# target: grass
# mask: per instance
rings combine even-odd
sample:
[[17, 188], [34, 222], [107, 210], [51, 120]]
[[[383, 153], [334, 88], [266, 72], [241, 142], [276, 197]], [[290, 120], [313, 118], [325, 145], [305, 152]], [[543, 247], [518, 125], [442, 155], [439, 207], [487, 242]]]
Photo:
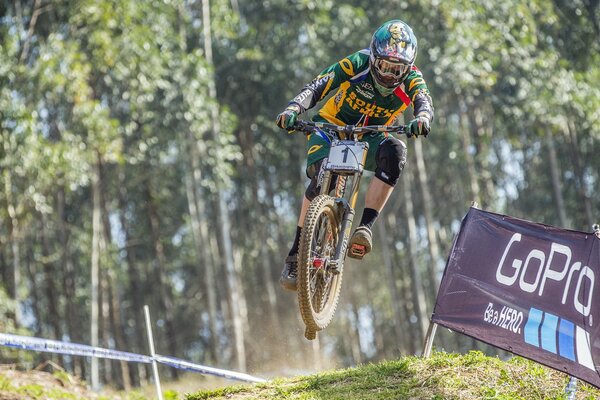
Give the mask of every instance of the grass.
[[[165, 391], [164, 400], [249, 400], [258, 399], [271, 400], [419, 400], [423, 399], [440, 400], [542, 400], [565, 400], [564, 391], [569, 379], [566, 375], [520, 357], [514, 357], [506, 362], [474, 351], [464, 355], [436, 352], [428, 359], [413, 356], [375, 364], [362, 365], [355, 368], [328, 371], [308, 376], [299, 376], [291, 378], [280, 378], [261, 384], [237, 385], [214, 390], [206, 390], [184, 395], [172, 390]], [[85, 385], [63, 372], [52, 374], [37, 371], [21, 372], [9, 370], [0, 371], [0, 399], [79, 400], [141, 400], [155, 397], [153, 393], [149, 396], [138, 390], [125, 393], [103, 394], [90, 392]], [[576, 400], [600, 399], [600, 390], [579, 381]]]
[[[149, 398], [138, 391], [105, 394], [92, 392], [84, 382], [80, 381], [61, 370], [52, 373], [34, 370], [21, 371], [8, 367], [0, 368], [0, 400], [105, 400], [145, 400]], [[180, 398], [178, 394], [166, 390], [164, 400], [176, 400]]]
[[[473, 352], [463, 355], [434, 352], [431, 358], [406, 357], [399, 360], [361, 366], [354, 368], [319, 373], [314, 375], [275, 380], [262, 384], [233, 386], [211, 391], [203, 391], [186, 395], [185, 400], [224, 399], [237, 399], [250, 400], [254, 399], [325, 400], [386, 400], [449, 399], [464, 400], [471, 399], [508, 400], [565, 399], [564, 390], [569, 380], [566, 375], [519, 357], [514, 357], [506, 362], [496, 358], [486, 356], [480, 352]], [[578, 384], [577, 399], [600, 399], [600, 391], [581, 382]]]

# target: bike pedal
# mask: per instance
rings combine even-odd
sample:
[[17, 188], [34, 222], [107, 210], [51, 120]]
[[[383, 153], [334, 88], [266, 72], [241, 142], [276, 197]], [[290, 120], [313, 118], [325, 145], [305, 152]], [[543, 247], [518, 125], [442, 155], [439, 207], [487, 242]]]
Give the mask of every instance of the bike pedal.
[[361, 259], [365, 256], [366, 252], [365, 251], [366, 249], [364, 245], [356, 244], [352, 244], [348, 255], [353, 258]]

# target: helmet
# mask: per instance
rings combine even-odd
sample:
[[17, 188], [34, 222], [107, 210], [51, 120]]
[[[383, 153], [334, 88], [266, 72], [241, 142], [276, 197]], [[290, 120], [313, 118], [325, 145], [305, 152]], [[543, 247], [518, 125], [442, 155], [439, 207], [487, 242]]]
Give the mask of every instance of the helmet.
[[376, 83], [388, 89], [397, 87], [404, 79], [410, 71], [414, 63], [417, 52], [417, 40], [410, 26], [400, 20], [393, 20], [385, 23], [375, 31], [370, 44], [370, 69]]

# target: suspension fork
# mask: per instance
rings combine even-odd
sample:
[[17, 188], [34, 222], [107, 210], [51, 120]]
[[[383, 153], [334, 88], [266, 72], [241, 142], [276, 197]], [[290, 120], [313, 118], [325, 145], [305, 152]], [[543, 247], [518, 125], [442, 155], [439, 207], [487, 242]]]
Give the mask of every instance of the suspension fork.
[[335, 200], [338, 209], [343, 218], [340, 224], [339, 236], [335, 251], [335, 260], [330, 260], [329, 265], [334, 273], [339, 273], [343, 264], [348, 245], [350, 234], [355, 213], [354, 209], [352, 208], [347, 200], [343, 198], [340, 198]]
[[350, 193], [351, 193], [349, 201], [350, 205], [350, 207], [354, 210], [355, 208], [358, 195], [360, 186], [361, 177], [362, 173], [357, 172], [353, 174], [352, 179], [352, 188]]
[[[358, 172], [352, 175], [352, 188], [350, 194], [350, 199], [340, 198], [336, 199], [336, 204], [342, 218], [340, 225], [340, 239], [336, 245], [335, 260], [330, 261], [330, 265], [334, 272], [340, 272], [340, 270], [343, 265], [351, 232], [353, 220], [355, 215], [355, 206], [357, 199], [359, 190], [361, 174]], [[350, 178], [349, 176], [338, 177], [346, 180]]]

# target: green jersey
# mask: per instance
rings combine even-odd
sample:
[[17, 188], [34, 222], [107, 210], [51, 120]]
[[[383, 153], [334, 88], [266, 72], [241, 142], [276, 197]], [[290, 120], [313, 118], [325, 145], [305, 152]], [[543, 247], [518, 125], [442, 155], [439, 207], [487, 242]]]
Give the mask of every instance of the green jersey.
[[369, 62], [370, 53], [369, 49], [364, 49], [348, 56], [337, 63], [325, 69], [294, 98], [291, 103], [299, 104], [302, 112], [314, 106], [334, 90], [338, 90], [320, 109], [313, 120], [328, 122], [340, 125], [392, 125], [412, 102], [415, 115], [426, 114], [431, 121], [433, 117], [433, 104], [425, 81], [422, 74], [417, 67], [413, 66], [403, 82], [389, 94], [384, 96], [376, 88], [370, 71]]

